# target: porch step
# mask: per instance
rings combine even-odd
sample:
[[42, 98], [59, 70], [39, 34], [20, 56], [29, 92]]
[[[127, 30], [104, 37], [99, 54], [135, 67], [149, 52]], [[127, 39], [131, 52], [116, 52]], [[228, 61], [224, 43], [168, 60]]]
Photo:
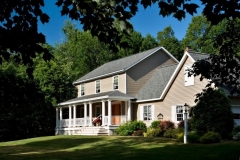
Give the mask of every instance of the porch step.
[[106, 135], [110, 134], [108, 132], [108, 130], [103, 127], [81, 127], [79, 131], [76, 133], [79, 135]]

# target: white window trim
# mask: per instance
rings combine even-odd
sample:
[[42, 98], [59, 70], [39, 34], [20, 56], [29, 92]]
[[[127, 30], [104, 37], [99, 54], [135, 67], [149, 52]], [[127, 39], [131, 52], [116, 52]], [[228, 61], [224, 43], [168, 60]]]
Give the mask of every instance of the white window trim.
[[[119, 90], [119, 75], [116, 75], [112, 77], [112, 86], [113, 84], [112, 88], [113, 86], [113, 90]], [[118, 77], [118, 88], [116, 89], [114, 89], [114, 77]]]
[[[147, 104], [140, 106], [140, 120], [144, 121], [145, 122], [151, 122], [155, 120], [154, 117], [154, 112], [155, 114], [154, 110], [155, 112], [155, 106], [152, 104]], [[144, 106], [151, 106], [151, 120], [144, 120], [144, 115], [143, 117], [144, 111]]]
[[178, 104], [173, 106], [172, 107], [172, 122], [177, 123], [178, 123], [182, 121], [177, 121], [177, 111], [176, 113], [177, 109], [176, 111], [177, 106], [182, 106], [183, 107], [183, 111], [182, 116], [183, 114], [183, 121], [184, 119], [184, 106], [182, 104]]
[[186, 86], [190, 86], [194, 85], [194, 80], [195, 82], [194, 78], [195, 80], [194, 75], [191, 75], [191, 77], [188, 77], [188, 73], [186, 71], [187, 69], [191, 69], [192, 67], [188, 65], [189, 66], [184, 66], [184, 85]]
[[[96, 80], [95, 83], [95, 93], [100, 93], [101, 93], [101, 85], [101, 80]], [[98, 92], [97, 91], [97, 81], [99, 81], [99, 89], [100, 91]]]
[[[81, 84], [80, 85], [80, 96], [82, 96], [86, 95], [85, 92], [86, 88], [85, 90], [85, 83]], [[84, 95], [82, 95], [82, 85], [84, 85]]]

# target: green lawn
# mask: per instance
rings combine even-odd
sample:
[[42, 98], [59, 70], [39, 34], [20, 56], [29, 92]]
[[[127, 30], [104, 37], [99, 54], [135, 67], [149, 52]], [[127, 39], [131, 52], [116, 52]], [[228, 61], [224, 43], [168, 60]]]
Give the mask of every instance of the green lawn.
[[16, 159], [31, 159], [36, 160], [41, 159], [61, 159], [65, 160], [70, 159], [74, 159], [78, 160], [85, 159], [87, 160], [92, 159], [98, 160], [103, 159], [105, 160], [109, 159], [120, 160], [132, 159], [140, 160], [144, 159], [149, 160], [155, 159], [180, 160], [182, 159], [187, 160], [191, 159], [196, 160], [216, 159], [219, 160], [238, 160], [240, 156], [240, 142], [226, 141], [216, 144], [189, 144], [185, 145], [181, 143], [176, 143], [175, 140], [163, 138], [154, 138], [132, 137], [124, 137], [110, 136], [106, 137], [98, 136], [51, 136], [49, 137], [44, 137], [8, 142], [0, 142], [0, 160], [9, 159], [9, 160]]

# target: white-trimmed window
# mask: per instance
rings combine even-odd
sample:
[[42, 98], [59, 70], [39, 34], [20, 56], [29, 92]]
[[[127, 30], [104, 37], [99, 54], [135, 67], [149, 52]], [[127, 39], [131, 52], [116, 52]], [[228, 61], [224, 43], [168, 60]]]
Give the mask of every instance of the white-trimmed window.
[[172, 106], [172, 121], [175, 123], [177, 123], [183, 120], [184, 119], [183, 115], [184, 117], [184, 106], [180, 105], [174, 105], [176, 106]]
[[152, 105], [145, 105], [141, 107], [140, 114], [141, 118], [140, 119], [144, 121], [150, 121], [154, 120], [154, 116], [153, 118], [154, 114], [154, 106]]
[[183, 119], [183, 106], [179, 105], [177, 106], [176, 107], [176, 121], [182, 121]]
[[84, 96], [85, 94], [85, 84], [81, 84], [81, 96]]
[[118, 89], [118, 76], [114, 76], [113, 79], [113, 88], [114, 90]]
[[188, 74], [188, 70], [191, 69], [191, 66], [185, 66], [184, 71], [184, 76], [185, 86], [195, 85], [194, 84], [194, 75], [191, 75], [189, 78]]
[[96, 93], [100, 93], [100, 80], [97, 80], [96, 83]]

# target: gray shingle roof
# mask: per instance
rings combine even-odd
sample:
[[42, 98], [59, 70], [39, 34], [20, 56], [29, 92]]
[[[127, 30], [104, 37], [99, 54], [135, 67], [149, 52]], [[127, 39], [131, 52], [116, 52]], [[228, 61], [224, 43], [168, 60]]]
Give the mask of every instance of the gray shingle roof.
[[65, 105], [69, 103], [70, 105], [72, 101], [73, 102], [80, 102], [82, 100], [86, 101], [90, 99], [99, 97], [108, 96], [108, 98], [115, 97], [119, 97], [128, 99], [132, 99], [135, 98], [127, 94], [121, 92], [117, 90], [113, 90], [115, 91], [110, 91], [106, 92], [93, 94], [80, 97], [68, 100], [69, 101], [62, 102], [58, 105]]
[[106, 63], [92, 71], [72, 83], [74, 84], [78, 84], [76, 83], [84, 82], [90, 79], [93, 79], [99, 77], [104, 77], [104, 75], [114, 73], [118, 72], [120, 73], [125, 71], [125, 69], [130, 67], [138, 62], [139, 62], [148, 56], [162, 48], [163, 47], [157, 47], [143, 52], [126, 57], [116, 60]]
[[178, 64], [177, 62], [176, 64], [165, 66], [158, 68], [156, 71], [147, 83], [143, 87], [136, 96], [137, 100], [144, 100], [151, 99], [160, 98], [161, 95], [166, 86], [170, 79]]
[[196, 61], [203, 59], [205, 59], [209, 57], [209, 54], [205, 53], [196, 52], [192, 50], [188, 50], [188, 52], [192, 58]]

